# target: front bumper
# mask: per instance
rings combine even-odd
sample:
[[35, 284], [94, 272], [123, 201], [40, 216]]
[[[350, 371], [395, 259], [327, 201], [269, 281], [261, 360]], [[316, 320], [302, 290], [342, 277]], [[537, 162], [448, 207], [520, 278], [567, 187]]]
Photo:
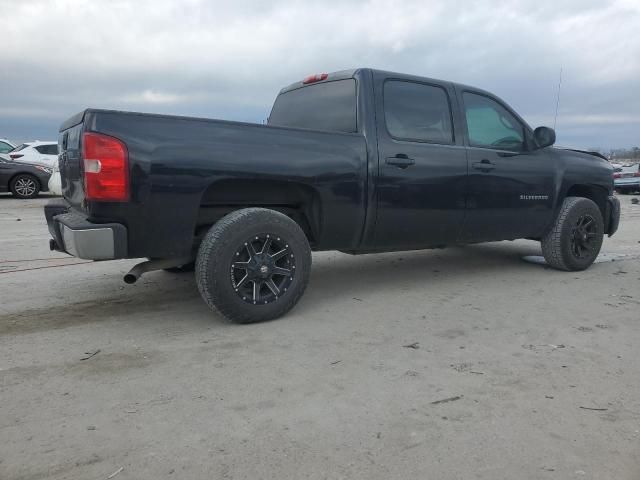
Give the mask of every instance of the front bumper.
[[607, 217], [605, 220], [605, 225], [606, 229], [605, 232], [610, 237], [615, 234], [619, 226], [620, 216], [620, 203], [618, 198], [614, 196], [609, 196], [607, 204]]
[[124, 225], [117, 223], [95, 223], [88, 221], [87, 216], [81, 213], [71, 210], [65, 200], [54, 200], [45, 205], [45, 212], [48, 228], [53, 238], [50, 242], [51, 249], [67, 253], [80, 259], [101, 260], [127, 258], [127, 230]]

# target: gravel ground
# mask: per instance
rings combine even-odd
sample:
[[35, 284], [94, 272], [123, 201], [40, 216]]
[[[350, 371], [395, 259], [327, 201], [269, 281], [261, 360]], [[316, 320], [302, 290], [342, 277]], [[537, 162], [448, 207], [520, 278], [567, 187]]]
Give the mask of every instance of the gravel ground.
[[640, 208], [623, 195], [623, 217], [619, 233], [604, 242], [602, 261], [583, 273], [563, 273], [521, 260], [524, 255], [540, 255], [539, 243], [527, 241], [504, 242], [441, 250], [358, 256], [331, 253], [315, 254], [311, 282], [300, 304], [286, 318], [258, 325], [236, 326], [211, 313], [199, 298], [192, 275], [151, 272], [134, 285], [124, 285], [122, 277], [135, 261], [89, 263], [49, 251], [42, 209], [46, 197], [26, 202], [0, 195], [0, 479], [304, 479], [640, 479], [640, 290]]

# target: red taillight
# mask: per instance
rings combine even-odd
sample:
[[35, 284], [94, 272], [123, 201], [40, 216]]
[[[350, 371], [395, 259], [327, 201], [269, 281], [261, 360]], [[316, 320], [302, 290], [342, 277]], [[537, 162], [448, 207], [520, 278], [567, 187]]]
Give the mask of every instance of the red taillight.
[[619, 178], [621, 178], [621, 174], [619, 173], [614, 173], [613, 176], [614, 179]]
[[632, 176], [636, 177], [640, 177], [640, 172], [637, 172]]
[[11, 154], [9, 155], [11, 159], [16, 159], [20, 158], [24, 156], [23, 154]]
[[93, 201], [106, 201], [123, 202], [129, 199], [128, 151], [124, 143], [113, 137], [95, 133], [83, 133], [83, 159], [84, 165], [85, 199]]
[[326, 80], [328, 78], [328, 74], [327, 73], [324, 73], [320, 74], [310, 75], [303, 80], [303, 84], [308, 84]]

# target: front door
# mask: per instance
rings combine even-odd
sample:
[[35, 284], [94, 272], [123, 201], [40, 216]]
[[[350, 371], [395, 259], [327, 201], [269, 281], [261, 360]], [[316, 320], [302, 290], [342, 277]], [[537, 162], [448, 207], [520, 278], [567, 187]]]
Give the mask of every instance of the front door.
[[465, 242], [474, 242], [532, 237], [538, 237], [551, 217], [554, 201], [554, 167], [551, 158], [544, 149], [533, 150], [526, 127], [504, 104], [482, 92], [464, 91], [461, 95], [467, 130], [469, 172], [467, 192], [467, 209], [462, 237]]
[[467, 163], [462, 139], [456, 138], [451, 106], [455, 93], [449, 84], [427, 83], [381, 78], [375, 81], [379, 162], [377, 184], [377, 212], [374, 243], [376, 249], [404, 249], [443, 245], [456, 242], [461, 231], [465, 206], [465, 186], [467, 171]]

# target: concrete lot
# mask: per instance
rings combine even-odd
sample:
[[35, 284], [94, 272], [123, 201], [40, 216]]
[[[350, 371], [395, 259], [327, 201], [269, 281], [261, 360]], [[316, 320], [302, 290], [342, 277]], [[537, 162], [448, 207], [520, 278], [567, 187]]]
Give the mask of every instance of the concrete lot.
[[582, 273], [564, 273], [521, 261], [522, 255], [539, 255], [539, 244], [525, 240], [442, 250], [353, 257], [337, 253], [315, 254], [310, 286], [298, 307], [282, 320], [239, 327], [211, 313], [199, 298], [192, 276], [152, 272], [130, 287], [120, 279], [135, 261], [88, 263], [48, 251], [48, 235], [41, 210], [46, 198], [23, 202], [0, 195], [0, 479], [106, 479], [115, 473], [115, 479], [340, 479], [640, 479], [640, 208], [624, 195], [621, 232], [604, 243], [605, 261]]

